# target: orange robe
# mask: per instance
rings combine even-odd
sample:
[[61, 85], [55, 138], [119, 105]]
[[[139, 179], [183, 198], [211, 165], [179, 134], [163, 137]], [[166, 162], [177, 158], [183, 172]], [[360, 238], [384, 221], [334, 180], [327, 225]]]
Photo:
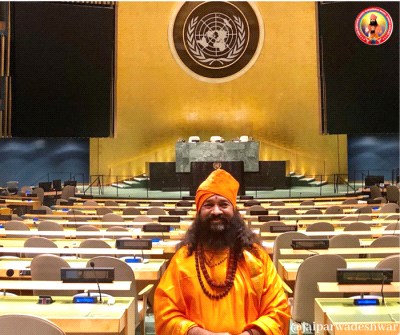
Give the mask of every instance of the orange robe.
[[[290, 311], [285, 293], [282, 287], [282, 282], [268, 254], [258, 246], [258, 257], [248, 251], [244, 251], [244, 258], [238, 264], [233, 287], [225, 297], [219, 300], [213, 300], [207, 297], [202, 290], [197, 277], [194, 252], [190, 257], [187, 257], [187, 246], [180, 249], [174, 256], [155, 291], [154, 306], [155, 323], [157, 335], [185, 335], [189, 329], [197, 326], [212, 332], [227, 332], [234, 335], [239, 334], [255, 325], [262, 329], [268, 335], [286, 335], [289, 327]], [[225, 281], [226, 267], [221, 265], [211, 268], [207, 267], [210, 277], [218, 282]], [[221, 292], [213, 290], [202, 276], [203, 283], [209, 292], [215, 294]], [[217, 268], [222, 269], [219, 274]]]

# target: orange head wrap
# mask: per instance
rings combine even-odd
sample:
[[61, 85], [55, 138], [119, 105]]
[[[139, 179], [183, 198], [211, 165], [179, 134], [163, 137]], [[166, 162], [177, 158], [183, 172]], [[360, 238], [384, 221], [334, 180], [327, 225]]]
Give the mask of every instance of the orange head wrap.
[[237, 193], [239, 188], [239, 184], [237, 180], [233, 178], [231, 174], [221, 169], [217, 169], [212, 172], [207, 178], [206, 180], [201, 183], [197, 190], [195, 198], [196, 208], [198, 212], [200, 210], [204, 202], [208, 198], [213, 195], [219, 195], [224, 197], [229, 200], [232, 204], [235, 209], [236, 207], [236, 203]]

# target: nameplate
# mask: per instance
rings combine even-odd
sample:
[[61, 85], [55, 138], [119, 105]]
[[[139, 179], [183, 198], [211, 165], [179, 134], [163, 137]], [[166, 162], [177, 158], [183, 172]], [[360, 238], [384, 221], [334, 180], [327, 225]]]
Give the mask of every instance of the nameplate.
[[180, 220], [181, 220], [179, 216], [159, 216], [158, 218], [158, 222], [180, 222]]
[[44, 210], [34, 209], [36, 210], [32, 210], [31, 209], [30, 214], [35, 214], [44, 215], [48, 213], [46, 212], [48, 211]]
[[329, 247], [329, 239], [293, 239], [291, 245], [294, 250], [298, 250], [319, 249], [328, 249]]
[[150, 224], [143, 225], [143, 228], [142, 228], [144, 232], [169, 232], [170, 230], [170, 225], [151, 224]]
[[187, 210], [177, 209], [173, 210], [170, 210], [169, 213], [171, 215], [187, 215]]
[[67, 283], [94, 283], [98, 282], [103, 283], [111, 283], [114, 281], [115, 275], [114, 267], [105, 267], [83, 268], [69, 268], [63, 267], [60, 269], [61, 273], [61, 278], [62, 282]]
[[393, 269], [358, 269], [338, 268], [337, 271], [337, 282], [340, 284], [390, 284], [393, 280]]
[[152, 249], [152, 240], [150, 239], [117, 239], [116, 242], [115, 247], [118, 249], [138, 249], [140, 250], [145, 249], [149, 250]]
[[255, 216], [269, 215], [268, 214], [268, 210], [250, 210], [250, 215]]
[[279, 233], [293, 231], [297, 231], [298, 229], [298, 227], [294, 225], [271, 225], [270, 228], [270, 232], [275, 233]]
[[278, 221], [280, 221], [280, 216], [278, 215], [262, 215], [258, 216], [258, 221], [261, 222]]

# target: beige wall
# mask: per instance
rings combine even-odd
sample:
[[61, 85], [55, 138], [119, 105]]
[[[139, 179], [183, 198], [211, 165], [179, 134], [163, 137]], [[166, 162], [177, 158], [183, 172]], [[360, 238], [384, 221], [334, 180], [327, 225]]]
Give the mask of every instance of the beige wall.
[[116, 137], [108, 139], [91, 139], [90, 173], [95, 174], [130, 176], [145, 173], [145, 163], [152, 161], [175, 161], [174, 147], [176, 140], [198, 134], [205, 141], [212, 135], [219, 135], [228, 140], [241, 135], [251, 136], [260, 143], [260, 160], [290, 160], [290, 170], [304, 174], [322, 174], [347, 173], [347, 141], [344, 135], [320, 135], [319, 99], [315, 12], [315, 2], [255, 2], [264, 20], [265, 37], [263, 47], [257, 61], [245, 74], [234, 80], [224, 83], [208, 83], [194, 79], [183, 71], [174, 59], [170, 50], [168, 40], [168, 24], [179, 2], [118, 2], [118, 20]]

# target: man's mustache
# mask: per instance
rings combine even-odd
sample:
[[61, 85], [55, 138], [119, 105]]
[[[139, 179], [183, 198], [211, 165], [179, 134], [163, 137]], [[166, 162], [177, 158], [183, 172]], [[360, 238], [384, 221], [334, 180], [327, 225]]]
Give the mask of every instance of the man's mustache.
[[217, 219], [219, 219], [224, 223], [229, 223], [229, 219], [223, 214], [217, 214], [219, 215], [211, 214], [205, 218], [205, 222], [207, 223], [211, 223], [211, 221], [213, 221]]

